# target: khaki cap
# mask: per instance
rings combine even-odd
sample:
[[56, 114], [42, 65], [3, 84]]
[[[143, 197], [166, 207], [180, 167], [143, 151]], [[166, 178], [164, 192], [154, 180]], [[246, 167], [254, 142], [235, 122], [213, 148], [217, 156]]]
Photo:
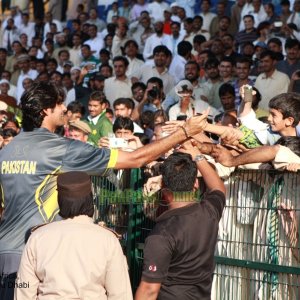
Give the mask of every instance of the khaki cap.
[[17, 62], [28, 61], [30, 61], [30, 56], [26, 54], [22, 54], [17, 57]]
[[90, 134], [91, 132], [91, 130], [88, 124], [82, 121], [78, 120], [73, 120], [75, 121], [70, 121], [70, 126], [71, 126], [78, 129], [87, 134]]

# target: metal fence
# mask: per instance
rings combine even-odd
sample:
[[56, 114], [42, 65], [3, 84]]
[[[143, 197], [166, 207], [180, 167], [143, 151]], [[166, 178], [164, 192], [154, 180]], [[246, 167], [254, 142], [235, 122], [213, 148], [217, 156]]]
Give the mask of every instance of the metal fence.
[[[300, 255], [298, 230], [300, 217], [300, 174], [296, 173], [280, 172], [272, 170], [237, 170], [225, 182], [227, 189], [226, 206], [219, 227], [219, 235], [215, 254], [216, 264], [214, 279], [212, 289], [212, 299], [300, 299]], [[98, 196], [96, 204], [97, 208], [96, 219], [104, 222], [121, 235], [121, 243], [127, 256], [133, 290], [135, 290], [139, 284], [143, 260], [143, 247], [145, 239], [155, 225], [154, 218], [166, 208], [157, 206], [157, 198], [145, 199], [142, 194], [143, 178], [143, 171], [136, 169], [116, 173], [112, 172], [107, 178], [94, 178], [94, 185]]]

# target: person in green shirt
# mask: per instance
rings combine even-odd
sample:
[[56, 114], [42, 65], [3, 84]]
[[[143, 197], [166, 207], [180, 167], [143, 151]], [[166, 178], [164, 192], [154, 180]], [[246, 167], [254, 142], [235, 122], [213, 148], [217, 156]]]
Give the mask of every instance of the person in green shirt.
[[108, 134], [113, 132], [112, 128], [112, 124], [106, 116], [106, 104], [104, 101], [103, 94], [97, 91], [91, 94], [89, 99], [88, 106], [89, 116], [87, 117], [88, 121], [87, 122], [91, 128], [91, 132], [88, 138], [88, 143], [98, 147], [98, 143], [99, 139], [103, 137], [108, 136]]

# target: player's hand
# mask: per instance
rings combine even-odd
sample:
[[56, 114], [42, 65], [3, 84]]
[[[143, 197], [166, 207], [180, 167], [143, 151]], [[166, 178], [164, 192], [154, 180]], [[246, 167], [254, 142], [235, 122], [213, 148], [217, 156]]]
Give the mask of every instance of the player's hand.
[[179, 121], [175, 120], [173, 121], [169, 121], [165, 122], [165, 124], [166, 125], [162, 126], [163, 133], [164, 132], [168, 134], [170, 134], [176, 131], [177, 131], [178, 127], [183, 126], [185, 125], [185, 121]]

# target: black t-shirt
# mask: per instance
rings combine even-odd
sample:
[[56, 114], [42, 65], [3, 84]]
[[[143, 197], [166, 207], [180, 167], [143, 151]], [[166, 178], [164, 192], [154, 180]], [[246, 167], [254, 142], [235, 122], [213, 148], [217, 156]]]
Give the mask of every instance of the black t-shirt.
[[170, 210], [164, 213], [157, 219], [157, 223], [150, 236], [146, 239], [144, 253], [144, 267], [142, 276], [142, 280], [152, 283], [162, 283], [158, 299], [168, 300], [181, 299], [179, 300], [196, 299], [210, 299], [211, 289], [214, 267], [214, 252], [216, 244], [218, 231], [218, 225], [225, 203], [225, 195], [221, 192], [217, 190], [209, 192], [201, 202], [193, 204], [180, 208]]

